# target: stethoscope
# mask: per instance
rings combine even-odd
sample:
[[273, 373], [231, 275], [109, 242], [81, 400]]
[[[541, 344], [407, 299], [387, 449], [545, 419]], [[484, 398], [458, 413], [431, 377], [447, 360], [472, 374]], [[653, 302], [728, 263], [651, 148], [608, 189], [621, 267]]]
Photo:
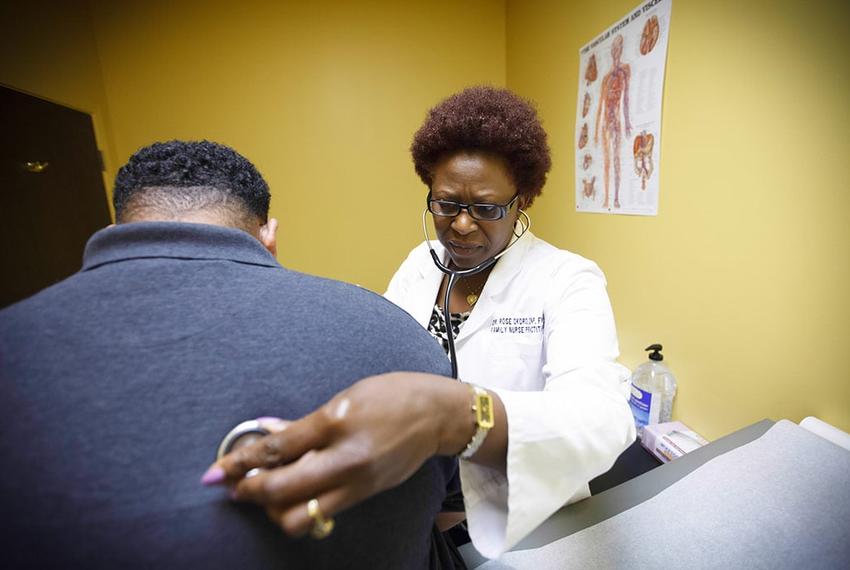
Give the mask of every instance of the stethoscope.
[[433, 261], [437, 268], [443, 273], [448, 276], [448, 280], [443, 301], [443, 316], [446, 329], [452, 373], [453, 378], [458, 379], [458, 370], [453, 329], [451, 323], [451, 317], [449, 307], [449, 299], [454, 286], [458, 280], [478, 274], [493, 266], [498, 260], [509, 251], [530, 228], [532, 219], [520, 208], [518, 212], [524, 219], [526, 223], [520, 222], [522, 230], [518, 236], [514, 232], [515, 239], [511, 240], [501, 252], [494, 256], [471, 268], [465, 269], [454, 269], [443, 263], [432, 246], [427, 227], [426, 217], [429, 212], [427, 206], [422, 215], [422, 225], [426, 243]]
[[[219, 445], [216, 456], [216, 460], [219, 460], [234, 449], [237, 443], [245, 439], [244, 444], [249, 445], [258, 439], [271, 434], [272, 431], [263, 426], [259, 420], [249, 420], [240, 423], [227, 433]], [[245, 478], [249, 478], [259, 473], [261, 468], [255, 468], [250, 470], [245, 474]]]

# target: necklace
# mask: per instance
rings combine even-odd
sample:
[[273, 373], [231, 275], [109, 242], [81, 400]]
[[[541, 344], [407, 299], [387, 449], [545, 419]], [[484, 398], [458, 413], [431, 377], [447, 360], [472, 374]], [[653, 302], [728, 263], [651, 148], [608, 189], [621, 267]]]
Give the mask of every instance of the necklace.
[[[477, 292], [469, 287], [467, 284], [467, 280], [460, 280], [467, 294], [465, 299], [467, 303], [470, 307], [474, 306], [477, 301], [479, 297], [480, 290]], [[483, 290], [483, 283], [481, 287]]]

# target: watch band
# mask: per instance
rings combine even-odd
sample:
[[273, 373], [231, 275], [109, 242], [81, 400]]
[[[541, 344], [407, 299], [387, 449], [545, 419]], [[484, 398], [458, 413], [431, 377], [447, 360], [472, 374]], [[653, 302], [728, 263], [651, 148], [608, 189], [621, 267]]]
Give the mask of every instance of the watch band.
[[494, 416], [492, 396], [485, 390], [475, 385], [469, 384], [472, 394], [473, 399], [471, 408], [475, 416], [476, 429], [471, 439], [459, 456], [462, 459], [469, 459], [476, 453], [483, 443], [489, 431], [494, 425]]

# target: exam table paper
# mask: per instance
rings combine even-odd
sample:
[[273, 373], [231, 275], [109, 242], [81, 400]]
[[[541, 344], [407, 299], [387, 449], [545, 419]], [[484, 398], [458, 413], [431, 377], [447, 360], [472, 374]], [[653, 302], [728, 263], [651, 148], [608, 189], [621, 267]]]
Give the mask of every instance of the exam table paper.
[[539, 548], [508, 552], [499, 559], [479, 566], [481, 570], [511, 569], [628, 568], [794, 568], [850, 568], [850, 452], [803, 429], [791, 422], [782, 419], [760, 438], [711, 460], [654, 497], [610, 519]]

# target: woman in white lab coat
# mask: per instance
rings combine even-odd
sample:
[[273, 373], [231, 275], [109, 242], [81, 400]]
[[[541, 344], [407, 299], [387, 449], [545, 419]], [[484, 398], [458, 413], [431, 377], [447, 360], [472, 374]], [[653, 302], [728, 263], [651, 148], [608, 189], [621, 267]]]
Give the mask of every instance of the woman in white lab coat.
[[[455, 332], [459, 379], [495, 392], [506, 411], [508, 428], [507, 479], [499, 471], [464, 460], [460, 464], [471, 539], [482, 554], [495, 554], [514, 544], [563, 504], [589, 496], [587, 481], [608, 469], [622, 450], [633, 440], [632, 419], [627, 403], [628, 370], [616, 363], [618, 344], [603, 274], [593, 262], [544, 242], [526, 230], [528, 222], [521, 214], [541, 191], [550, 162], [546, 136], [532, 106], [508, 90], [471, 87], [436, 106], [416, 134], [411, 148], [417, 173], [429, 189], [428, 200], [439, 242], [435, 249], [443, 262], [462, 269], [472, 267], [510, 248], [491, 269], [460, 281], [449, 302]], [[385, 296], [404, 309], [446, 346], [442, 307], [447, 278], [435, 265], [425, 242], [413, 250], [392, 279]], [[493, 205], [504, 207], [501, 219], [490, 220]], [[459, 210], [455, 203], [487, 205]]]
[[[458, 282], [449, 301], [455, 334], [460, 381], [405, 372], [364, 379], [332, 400], [317, 412], [290, 426], [275, 443], [288, 451], [270, 456], [262, 444], [243, 449], [218, 464], [235, 487], [235, 496], [272, 506], [280, 524], [291, 533], [303, 533], [343, 509], [406, 478], [433, 453], [461, 456], [461, 476], [470, 537], [480, 553], [493, 558], [510, 548], [564, 504], [589, 496], [588, 481], [607, 470], [636, 436], [628, 404], [627, 369], [617, 363], [618, 345], [603, 274], [593, 262], [544, 242], [527, 230], [526, 210], [541, 191], [550, 165], [546, 135], [532, 106], [508, 90], [476, 86], [452, 96], [431, 110], [411, 147], [417, 173], [428, 188], [427, 202], [439, 242], [434, 249], [445, 264], [460, 269], [473, 267], [509, 248], [493, 267]], [[385, 296], [408, 312], [440, 341], [446, 336], [440, 310], [447, 280], [432, 260], [426, 243], [413, 250], [392, 279]], [[240, 481], [251, 467], [273, 467], [311, 450], [317, 450], [323, 461], [301, 461]], [[307, 508], [308, 498], [317, 498], [322, 514]]]

